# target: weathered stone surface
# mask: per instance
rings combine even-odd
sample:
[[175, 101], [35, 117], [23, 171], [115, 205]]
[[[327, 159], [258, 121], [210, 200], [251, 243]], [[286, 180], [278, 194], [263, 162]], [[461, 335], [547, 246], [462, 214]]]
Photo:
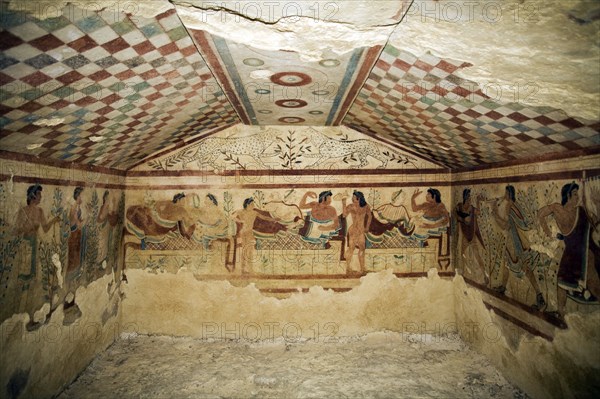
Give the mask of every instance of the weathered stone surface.
[[385, 44], [397, 22], [396, 17], [402, 10], [402, 3], [387, 1], [378, 2], [358, 1], [296, 3], [256, 2], [222, 2], [216, 3], [199, 1], [195, 2], [175, 2], [178, 14], [186, 27], [190, 29], [204, 30], [212, 34], [244, 45], [263, 50], [280, 50], [297, 52], [304, 61], [318, 61], [322, 59], [324, 51], [330, 50], [338, 54], [344, 54], [358, 47], [368, 47]]
[[109, 388], [112, 396], [122, 397], [233, 398], [418, 398], [422, 397], [501, 398], [511, 399], [527, 397], [503, 378], [484, 357], [468, 349], [456, 335], [441, 337], [419, 334], [402, 334], [386, 332], [328, 340], [288, 341], [280, 338], [266, 341], [231, 340], [208, 341], [160, 336], [131, 336], [116, 343], [91, 364], [89, 368], [58, 398], [104, 398]]
[[390, 39], [390, 43], [417, 55], [429, 53], [439, 57], [463, 61], [473, 65], [460, 71], [461, 76], [488, 88], [500, 102], [518, 102], [534, 106], [549, 106], [565, 110], [570, 116], [598, 119], [600, 106], [600, 51], [598, 35], [600, 20], [597, 16], [600, 7], [597, 2], [547, 1], [530, 0], [517, 2], [473, 2], [429, 1], [414, 1]]
[[117, 313], [103, 319], [103, 314], [109, 306], [118, 308], [120, 299], [118, 294], [108, 291], [115, 285], [111, 275], [107, 275], [84, 287], [80, 287], [75, 296], [75, 302], [81, 313], [81, 317], [71, 324], [66, 323], [67, 312], [60, 307], [39, 328], [29, 331], [30, 321], [28, 314], [17, 314], [3, 322], [0, 328], [0, 347], [2, 351], [0, 365], [0, 396], [19, 394], [11, 397], [25, 397], [48, 398], [55, 395], [74, 379], [92, 360], [96, 355], [106, 349], [120, 334]]
[[455, 296], [457, 324], [461, 335], [474, 349], [483, 354], [511, 381], [534, 398], [595, 397], [600, 391], [597, 376], [600, 371], [600, 337], [597, 330], [600, 320], [600, 312], [588, 314], [575, 313], [567, 315], [566, 321], [570, 327], [566, 330], [557, 330], [552, 342], [540, 337], [535, 337], [517, 328], [485, 307], [481, 293], [465, 284], [463, 278], [458, 275], [455, 279]]
[[135, 2], [116, 2], [109, 0], [104, 0], [75, 2], [60, 0], [49, 0], [41, 2], [31, 2], [16, 0], [11, 0], [8, 4], [8, 9], [18, 11], [25, 11], [37, 18], [42, 19], [54, 18], [59, 17], [66, 6], [73, 6], [87, 10], [88, 12], [107, 11], [111, 11], [115, 13], [128, 13], [134, 16], [139, 16], [147, 18], [151, 18], [168, 10], [174, 7], [168, 0], [158, 0]]
[[219, 338], [231, 329], [233, 334], [254, 335], [255, 326], [259, 326], [262, 335], [270, 333], [276, 336], [288, 335], [309, 338], [314, 337], [315, 328], [320, 328], [325, 335], [346, 336], [383, 330], [440, 333], [449, 333], [455, 331], [453, 305], [454, 295], [451, 281], [440, 279], [435, 272], [430, 278], [410, 279], [398, 279], [389, 271], [369, 274], [361, 279], [361, 285], [346, 293], [336, 293], [314, 285], [307, 294], [295, 294], [283, 300], [264, 296], [253, 284], [236, 288], [226, 281], [199, 282], [189, 272], [181, 271], [177, 274], [165, 273], [156, 275], [140, 269], [127, 271], [129, 284], [124, 287], [126, 298], [123, 303], [122, 324], [134, 333], [185, 336], [200, 338]]

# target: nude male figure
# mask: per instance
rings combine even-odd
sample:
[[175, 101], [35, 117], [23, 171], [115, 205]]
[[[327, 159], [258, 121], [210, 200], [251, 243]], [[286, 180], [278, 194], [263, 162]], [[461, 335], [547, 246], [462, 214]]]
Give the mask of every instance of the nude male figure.
[[372, 214], [370, 206], [367, 203], [362, 192], [354, 191], [352, 198], [352, 204], [346, 205], [346, 198], [342, 199], [343, 209], [343, 217], [352, 216], [352, 224], [348, 230], [348, 251], [346, 257], [346, 272], [350, 273], [350, 264], [355, 248], [358, 248], [358, 256], [361, 272], [366, 272], [365, 263], [366, 233], [372, 221]]

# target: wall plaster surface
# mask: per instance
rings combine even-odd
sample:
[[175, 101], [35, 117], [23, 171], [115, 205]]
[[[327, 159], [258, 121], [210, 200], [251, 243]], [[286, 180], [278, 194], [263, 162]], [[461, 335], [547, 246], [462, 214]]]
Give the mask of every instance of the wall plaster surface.
[[306, 293], [293, 295], [285, 300], [263, 296], [252, 283], [244, 287], [236, 287], [225, 281], [198, 282], [189, 272], [181, 271], [176, 274], [167, 273], [155, 275], [142, 270], [129, 270], [127, 274], [129, 283], [123, 288], [127, 299], [123, 301], [122, 324], [136, 333], [169, 335], [219, 339], [224, 338], [312, 338], [317, 334], [323, 337], [348, 336], [383, 330], [404, 331], [415, 333], [450, 333], [456, 330], [453, 308], [454, 295], [451, 281], [439, 277], [433, 268], [427, 278], [411, 279], [398, 279], [389, 271], [368, 274], [360, 280], [360, 285], [345, 293], [338, 293], [315, 286]]
[[540, 337], [533, 336], [507, 322], [485, 306], [481, 292], [465, 283], [462, 277], [458, 276], [454, 279], [456, 320], [460, 336], [480, 353], [484, 354], [507, 378], [534, 398], [558, 398], [597, 397], [600, 389], [597, 377], [600, 370], [600, 335], [597, 328], [600, 323], [600, 312], [590, 314], [576, 313], [567, 314], [566, 318], [569, 328], [565, 330], [557, 330], [552, 342]]
[[17, 314], [3, 322], [0, 328], [0, 346], [2, 350], [2, 360], [0, 364], [0, 397], [22, 397], [48, 398], [54, 396], [75, 379], [80, 372], [90, 363], [95, 356], [106, 349], [120, 335], [119, 314], [120, 293], [111, 275], [107, 275], [77, 290], [75, 301], [81, 312], [81, 316], [74, 324], [63, 325], [65, 314], [61, 305], [44, 324], [36, 330], [28, 331], [26, 327], [30, 320], [27, 314]]
[[[460, 276], [452, 281], [438, 277], [435, 270], [430, 270], [428, 278], [396, 278], [390, 270], [365, 275], [349, 292], [338, 293], [315, 286], [306, 293], [299, 293], [282, 300], [266, 296], [249, 279], [200, 281], [187, 270], [154, 274], [142, 269], [127, 269], [128, 283], [121, 286], [126, 298], [121, 304], [110, 274], [78, 289], [74, 298], [83, 315], [74, 325], [63, 326], [64, 314], [60, 306], [45, 324], [37, 330], [26, 332], [29, 315], [16, 314], [1, 325], [3, 361], [0, 388], [27, 376], [23, 393], [46, 398], [58, 392], [121, 333], [160, 334], [210, 339], [263, 338], [302, 338], [349, 336], [384, 330], [411, 333], [445, 334], [459, 331], [462, 338], [487, 357], [514, 383], [533, 397], [582, 397], [600, 389], [594, 380], [600, 369], [599, 312], [572, 307], [566, 317], [567, 329], [554, 329], [551, 340], [531, 335], [485, 308], [483, 292], [467, 285]], [[570, 160], [512, 166], [451, 175], [458, 188], [480, 179], [476, 187], [489, 184], [495, 179], [512, 179], [525, 187], [529, 175], [560, 174], [594, 169], [598, 156]], [[59, 169], [31, 168], [20, 162], [7, 161], [2, 165], [16, 168], [17, 173], [40, 179], [71, 178], [93, 184], [95, 174], [108, 184], [122, 183], [122, 177], [109, 177], [78, 170], [64, 176]], [[131, 184], [143, 184], [148, 180], [133, 178]], [[215, 181], [215, 186], [234, 186]], [[113, 317], [119, 307], [122, 315]], [[37, 313], [48, 312], [47, 307]]]

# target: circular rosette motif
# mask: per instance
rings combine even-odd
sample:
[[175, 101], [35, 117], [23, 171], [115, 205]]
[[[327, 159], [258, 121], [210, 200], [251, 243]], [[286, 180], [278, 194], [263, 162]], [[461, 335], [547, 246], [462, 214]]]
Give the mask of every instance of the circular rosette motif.
[[307, 102], [303, 100], [299, 99], [281, 99], [283, 100], [279, 100], [275, 101], [275, 104], [281, 107], [288, 108], [299, 108], [303, 107], [307, 105]]
[[291, 123], [289, 124], [297, 123], [301, 123], [305, 121], [305, 119], [299, 117], [295, 117], [289, 116], [287, 117], [282, 117], [278, 119], [279, 122], [286, 123]]
[[273, 83], [278, 84], [284, 86], [303, 86], [311, 83], [312, 79], [309, 75], [299, 72], [281, 72], [279, 73], [273, 74], [270, 78]]
[[243, 60], [243, 62], [244, 64], [250, 66], [255, 66], [255, 67], [264, 65], [264, 61], [260, 59], [256, 58], [247, 58]]
[[329, 68], [336, 67], [340, 65], [340, 61], [335, 59], [327, 59], [319, 61], [319, 64], [324, 67]]

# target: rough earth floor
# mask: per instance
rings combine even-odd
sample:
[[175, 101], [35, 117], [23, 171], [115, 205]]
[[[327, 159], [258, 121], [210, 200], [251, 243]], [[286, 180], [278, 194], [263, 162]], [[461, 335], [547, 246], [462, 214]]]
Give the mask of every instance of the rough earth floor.
[[521, 398], [528, 397], [513, 386], [482, 356], [472, 351], [456, 336], [442, 337], [392, 333], [386, 332], [357, 337], [304, 341], [276, 340], [255, 342], [236, 340], [210, 342], [198, 339], [135, 335], [119, 340], [91, 363], [78, 379], [61, 394], [59, 398], [263, 398]]

